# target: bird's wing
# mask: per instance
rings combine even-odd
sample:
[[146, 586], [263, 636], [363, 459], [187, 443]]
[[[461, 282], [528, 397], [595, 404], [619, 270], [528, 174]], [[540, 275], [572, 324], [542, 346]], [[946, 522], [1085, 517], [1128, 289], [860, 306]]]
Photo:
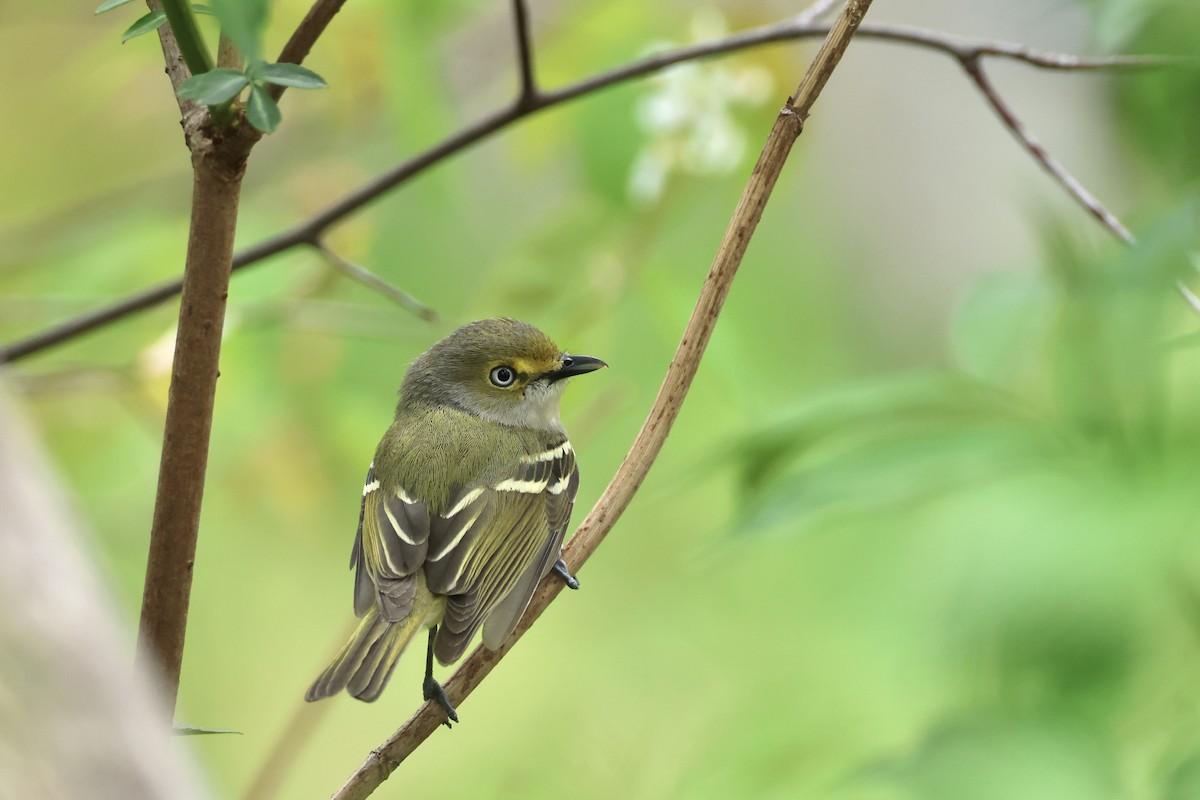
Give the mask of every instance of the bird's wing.
[[426, 504], [409, 496], [402, 487], [382, 487], [371, 466], [367, 474], [357, 534], [351, 557], [351, 568], [355, 570], [354, 606], [356, 615], [362, 617], [377, 601], [385, 621], [396, 622], [407, 616], [412, 607], [416, 589], [414, 574], [425, 561], [430, 533], [430, 519]]
[[424, 568], [430, 591], [447, 596], [447, 604], [434, 649], [441, 663], [451, 663], [459, 658], [480, 626], [486, 622], [485, 643], [496, 648], [511, 632], [528, 603], [536, 584], [557, 560], [578, 481], [573, 450], [564, 437], [520, 458], [499, 477], [458, 492], [445, 513], [431, 517]]

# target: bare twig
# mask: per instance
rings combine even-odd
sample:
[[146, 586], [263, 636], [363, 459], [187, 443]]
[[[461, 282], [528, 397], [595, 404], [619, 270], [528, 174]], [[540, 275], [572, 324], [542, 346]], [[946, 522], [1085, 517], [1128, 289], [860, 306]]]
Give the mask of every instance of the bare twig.
[[1111, 212], [1070, 174], [1046, 149], [1017, 116], [1000, 95], [983, 68], [978, 54], [961, 59], [962, 66], [1005, 126], [1017, 139], [1038, 164], [1093, 216], [1107, 229], [1128, 245], [1134, 245], [1134, 237], [1115, 215]]
[[[236, 271], [303, 244], [312, 245], [329, 227], [418, 174], [531, 114], [679, 63], [726, 54], [758, 46], [827, 34], [830, 26], [793, 20], [754, 28], [713, 41], [665, 51], [598, 74], [552, 92], [538, 92], [535, 102], [520, 107], [516, 104], [493, 113], [454, 134], [433, 147], [387, 171], [297, 226], [264, 240], [235, 256], [233, 267]], [[960, 62], [987, 56], [1006, 59], [1049, 70], [1139, 70], [1189, 62], [1176, 58], [1144, 56], [1086, 57], [1038, 51], [1021, 45], [952, 36], [909, 26], [889, 25], [863, 25], [857, 36], [916, 46], [950, 55]], [[172, 280], [138, 292], [96, 311], [89, 312], [0, 348], [0, 363], [8, 363], [62, 343], [111, 322], [158, 305], [180, 292], [181, 280]], [[326, 23], [335, 2], [314, 5], [324, 10]]]
[[[307, 56], [316, 40], [323, 34], [328, 25], [347, 0], [317, 0], [299, 24], [277, 57], [277, 62], [301, 64]], [[281, 97], [287, 87], [272, 85], [269, 90], [273, 98], [277, 100]]]
[[[191, 75], [175, 38], [169, 25], [161, 25], [157, 31], [164, 58], [165, 70], [171, 82], [173, 95], [177, 89], [179, 85]], [[186, 119], [190, 116], [195, 116], [204, 113], [203, 107], [197, 105], [189, 101], [180, 100], [176, 94], [175, 98], [182, 116]], [[162, 0], [147, 0], [146, 5], [152, 11], [163, 11]]]
[[365, 268], [346, 259], [330, 248], [322, 241], [318, 241], [316, 248], [328, 262], [345, 275], [382, 294], [426, 321], [432, 322], [438, 319], [437, 312], [410, 294]]
[[[577, 571], [605, 538], [634, 496], [661, 449], [691, 385], [725, 299], [780, 172], [812, 106], [866, 12], [872, 0], [849, 0], [798, 88], [779, 113], [727, 229], [676, 352], [646, 420], [616, 474], [563, 553], [570, 570]], [[370, 795], [441, 723], [445, 715], [436, 704], [426, 703], [382, 745], [374, 750], [334, 796], [335, 800], [360, 800]], [[541, 583], [514, 634], [496, 651], [478, 647], [443, 687], [453, 704], [459, 705], [502, 658], [563, 588], [563, 582], [552, 575]]]
[[[1002, 122], [1034, 160], [1075, 200], [1105, 228], [1125, 245], [1131, 247], [1136, 246], [1136, 238], [1120, 220], [1051, 155], [1001, 96], [983, 67], [981, 57], [993, 53], [990, 49], [977, 48], [973, 50], [968, 48], [957, 53], [956, 58]], [[1182, 280], [1175, 280], [1174, 287], [1195, 313], [1200, 314], [1200, 300]], [[1071, 61], [1058, 58], [1058, 65], [1051, 68], [1072, 69]], [[1046, 59], [1045, 54], [1039, 54], [1039, 58]]]
[[[16, 360], [64, 342], [135, 313], [153, 308], [179, 294], [182, 287], [182, 277], [165, 281], [127, 297], [109, 306], [76, 316], [59, 325], [0, 348], [0, 364]], [[289, 250], [300, 245], [316, 246], [316, 233], [303, 225], [246, 249], [233, 257], [232, 270], [258, 263], [275, 254]]]
[[533, 60], [533, 52], [527, 6], [524, 0], [512, 0], [512, 10], [519, 69], [520, 88], [516, 101], [516, 107], [535, 106], [539, 98]]

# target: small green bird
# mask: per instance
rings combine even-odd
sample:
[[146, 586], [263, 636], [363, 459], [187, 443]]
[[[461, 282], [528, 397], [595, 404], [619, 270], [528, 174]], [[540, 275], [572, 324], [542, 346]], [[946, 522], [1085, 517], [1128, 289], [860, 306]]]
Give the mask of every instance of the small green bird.
[[347, 644], [305, 695], [311, 702], [346, 690], [359, 700], [374, 701], [385, 687], [401, 654], [418, 631], [429, 628], [423, 694], [443, 707], [450, 721], [459, 718], [432, 672], [433, 657], [445, 666], [459, 659], [481, 626], [486, 647], [499, 648], [516, 626], [542, 576], [555, 569], [572, 589], [579, 585], [559, 557], [579, 481], [574, 452], [560, 420], [559, 403], [566, 379], [607, 365], [595, 357], [565, 354], [540, 330], [510, 318], [473, 322], [453, 332], [412, 363], [403, 381], [394, 422], [382, 438], [367, 475], [350, 568], [355, 570], [354, 611], [362, 619]]

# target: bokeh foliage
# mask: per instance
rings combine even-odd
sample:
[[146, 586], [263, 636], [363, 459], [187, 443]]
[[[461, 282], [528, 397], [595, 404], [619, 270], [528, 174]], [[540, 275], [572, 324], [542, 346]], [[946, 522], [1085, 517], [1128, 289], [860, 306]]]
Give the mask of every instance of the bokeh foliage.
[[[1024, 212], [1042, 245], [1040, 260], [982, 274], [963, 264], [936, 343], [900, 362], [867, 316], [906, 321], [906, 307], [863, 294], [871, 270], [909, 270], [914, 293], [936, 291], [947, 272], [906, 260], [906, 239], [884, 220], [856, 219], [858, 237], [888, 230], [894, 262], [862, 265], [810, 154], [841, 136], [833, 99], [819, 107], [771, 203], [677, 428], [638, 499], [580, 579], [462, 709], [463, 725], [435, 735], [377, 796], [982, 798], [1192, 798], [1200, 786], [1200, 529], [1197, 317], [1173, 291], [1196, 247], [1195, 70], [1109, 79], [1100, 100], [1119, 135], [1104, 163], [1131, 193], [1119, 204], [1143, 245], [1134, 253], [1104, 239], [1082, 212]], [[350, 620], [348, 556], [362, 477], [407, 362], [456, 323], [499, 313], [531, 320], [570, 348], [604, 357], [614, 368], [573, 385], [564, 407], [584, 472], [578, 519], [615, 469], [653, 396], [774, 107], [686, 92], [766, 73], [778, 92], [796, 81], [809, 44], [745, 54], [677, 82], [623, 86], [530, 120], [424, 175], [336, 229], [330, 244], [438, 309], [444, 321], [431, 327], [338, 276], [311, 253], [290, 253], [234, 277], [179, 711], [181, 722], [245, 734], [186, 739], [222, 797], [242, 793]], [[64, 2], [5, 10], [0, 62], [12, 71], [38, 46], [64, 52], [37, 84], [5, 83], [6, 106], [36, 109], [41, 125], [6, 114], [0, 135], [21, 158], [0, 162], [0, 332], [6, 339], [178, 271], [186, 233], [189, 171], [153, 36], [118, 45], [120, 25]], [[284, 125], [253, 154], [238, 240], [247, 245], [319, 209], [377, 172], [509, 98], [515, 84], [503, 4], [354, 1], [341, 14], [307, 62], [330, 82], [330, 92], [287, 95]], [[95, 554], [132, 619], [137, 617], [175, 310], [164, 307], [18, 365], [30, 410], [93, 531]], [[629, 59], [656, 40], [684, 41], [717, 23], [684, 4], [534, 4], [540, 73], [550, 86]], [[370, 707], [342, 698], [305, 710], [320, 726], [285, 778], [281, 797], [324, 797], [418, 702], [419, 659], [405, 659], [382, 701]], [[678, 146], [679, 130], [646, 124], [645, 106], [665, 91], [716, 104], [748, 145], [727, 174], [670, 172], [657, 199], [630, 193], [633, 165]], [[1098, 47], [1195, 54], [1200, 22], [1189, 2], [1130, 3], [1085, 3]], [[276, 52], [305, 3], [276, 3], [264, 53]], [[777, 18], [774, 4], [738, 3], [723, 12], [730, 30]], [[853, 52], [828, 93], [856, 91]], [[1044, 91], [1070, 93], [1081, 77], [1059, 76]], [[981, 236], [978, 251], [1008, 253], [1005, 241]], [[1008, 4], [1037, 21], [1040, 4]], [[1038, 199], [1057, 190], [1032, 175]], [[1003, 203], [1042, 203], [1006, 190]]]

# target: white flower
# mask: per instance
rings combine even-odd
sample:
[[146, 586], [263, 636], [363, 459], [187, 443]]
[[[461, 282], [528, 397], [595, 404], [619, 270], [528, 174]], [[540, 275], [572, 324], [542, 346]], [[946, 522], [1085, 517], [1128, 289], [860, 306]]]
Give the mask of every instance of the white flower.
[[[711, 175], [729, 172], [739, 164], [745, 152], [746, 136], [734, 119], [733, 108], [738, 105], [755, 106], [764, 102], [773, 90], [773, 81], [768, 70], [756, 65], [690, 62], [666, 69], [648, 81], [649, 91], [638, 103], [635, 112], [637, 122], [648, 138], [632, 164], [627, 190], [635, 201], [652, 204], [661, 197], [673, 172], [697, 175]], [[714, 8], [695, 13], [690, 28], [696, 40], [711, 40], [725, 34], [724, 20]], [[664, 49], [670, 43], [657, 43], [653, 49]]]

